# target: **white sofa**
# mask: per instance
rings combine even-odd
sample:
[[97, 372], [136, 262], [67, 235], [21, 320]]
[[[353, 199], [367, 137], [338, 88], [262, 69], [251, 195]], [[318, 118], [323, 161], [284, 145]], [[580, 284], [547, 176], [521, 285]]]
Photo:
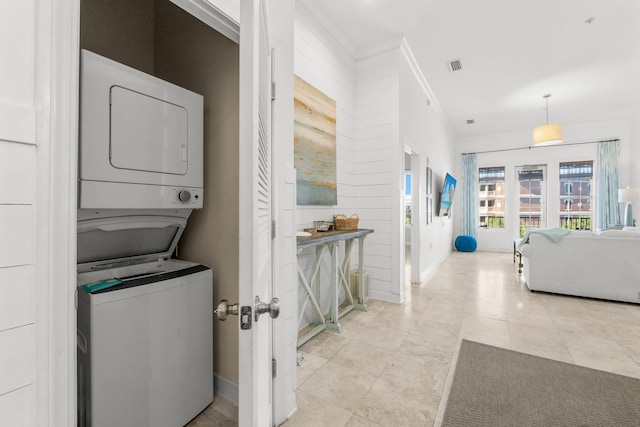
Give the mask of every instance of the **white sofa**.
[[530, 290], [611, 300], [640, 303], [640, 232], [634, 231], [611, 230], [605, 231], [598, 235], [588, 232], [573, 231], [555, 243], [544, 235], [532, 234], [528, 242], [519, 248], [523, 258], [525, 280]]

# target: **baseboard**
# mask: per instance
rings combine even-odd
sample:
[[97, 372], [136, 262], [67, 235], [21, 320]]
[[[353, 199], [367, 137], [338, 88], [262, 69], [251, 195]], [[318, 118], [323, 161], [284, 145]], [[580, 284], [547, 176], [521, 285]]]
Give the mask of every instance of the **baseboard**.
[[239, 397], [238, 384], [234, 383], [227, 379], [219, 375], [214, 374], [214, 389], [215, 393], [221, 396], [227, 400], [233, 403], [237, 406], [239, 402]]
[[400, 295], [387, 292], [376, 291], [369, 289], [367, 292], [367, 296], [374, 299], [397, 303], [401, 303], [402, 299]]
[[449, 251], [448, 251], [440, 258], [434, 263], [425, 270], [420, 273], [420, 283], [422, 283], [432, 275], [435, 271], [444, 261], [452, 252], [451, 248]]

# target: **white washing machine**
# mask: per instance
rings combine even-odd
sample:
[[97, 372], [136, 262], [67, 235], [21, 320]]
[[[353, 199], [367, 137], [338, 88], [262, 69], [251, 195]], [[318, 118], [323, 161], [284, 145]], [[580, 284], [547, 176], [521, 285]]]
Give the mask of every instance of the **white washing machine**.
[[177, 427], [185, 425], [213, 401], [213, 383], [212, 270], [204, 265], [170, 258], [186, 224], [190, 210], [109, 211], [79, 212], [78, 238], [78, 426], [97, 427]]

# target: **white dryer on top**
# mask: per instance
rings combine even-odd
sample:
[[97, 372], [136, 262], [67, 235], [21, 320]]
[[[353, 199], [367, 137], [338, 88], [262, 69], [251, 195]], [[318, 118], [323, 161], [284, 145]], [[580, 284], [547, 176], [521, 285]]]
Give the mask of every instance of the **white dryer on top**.
[[80, 113], [79, 209], [177, 209], [195, 209], [203, 207], [203, 97], [193, 92], [83, 49], [81, 55]]

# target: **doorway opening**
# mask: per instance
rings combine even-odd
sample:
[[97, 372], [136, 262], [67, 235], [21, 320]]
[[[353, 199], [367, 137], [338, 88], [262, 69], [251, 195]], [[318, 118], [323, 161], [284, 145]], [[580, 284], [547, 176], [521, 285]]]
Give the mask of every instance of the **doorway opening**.
[[409, 148], [406, 148], [404, 155], [404, 190], [403, 195], [404, 259], [403, 282], [403, 289], [405, 289], [413, 283], [419, 283], [420, 248], [421, 224], [425, 217], [424, 204], [421, 205], [421, 199], [420, 195], [425, 193], [425, 187], [419, 184], [425, 179], [421, 179], [420, 170], [419, 166], [420, 162], [419, 155]]

